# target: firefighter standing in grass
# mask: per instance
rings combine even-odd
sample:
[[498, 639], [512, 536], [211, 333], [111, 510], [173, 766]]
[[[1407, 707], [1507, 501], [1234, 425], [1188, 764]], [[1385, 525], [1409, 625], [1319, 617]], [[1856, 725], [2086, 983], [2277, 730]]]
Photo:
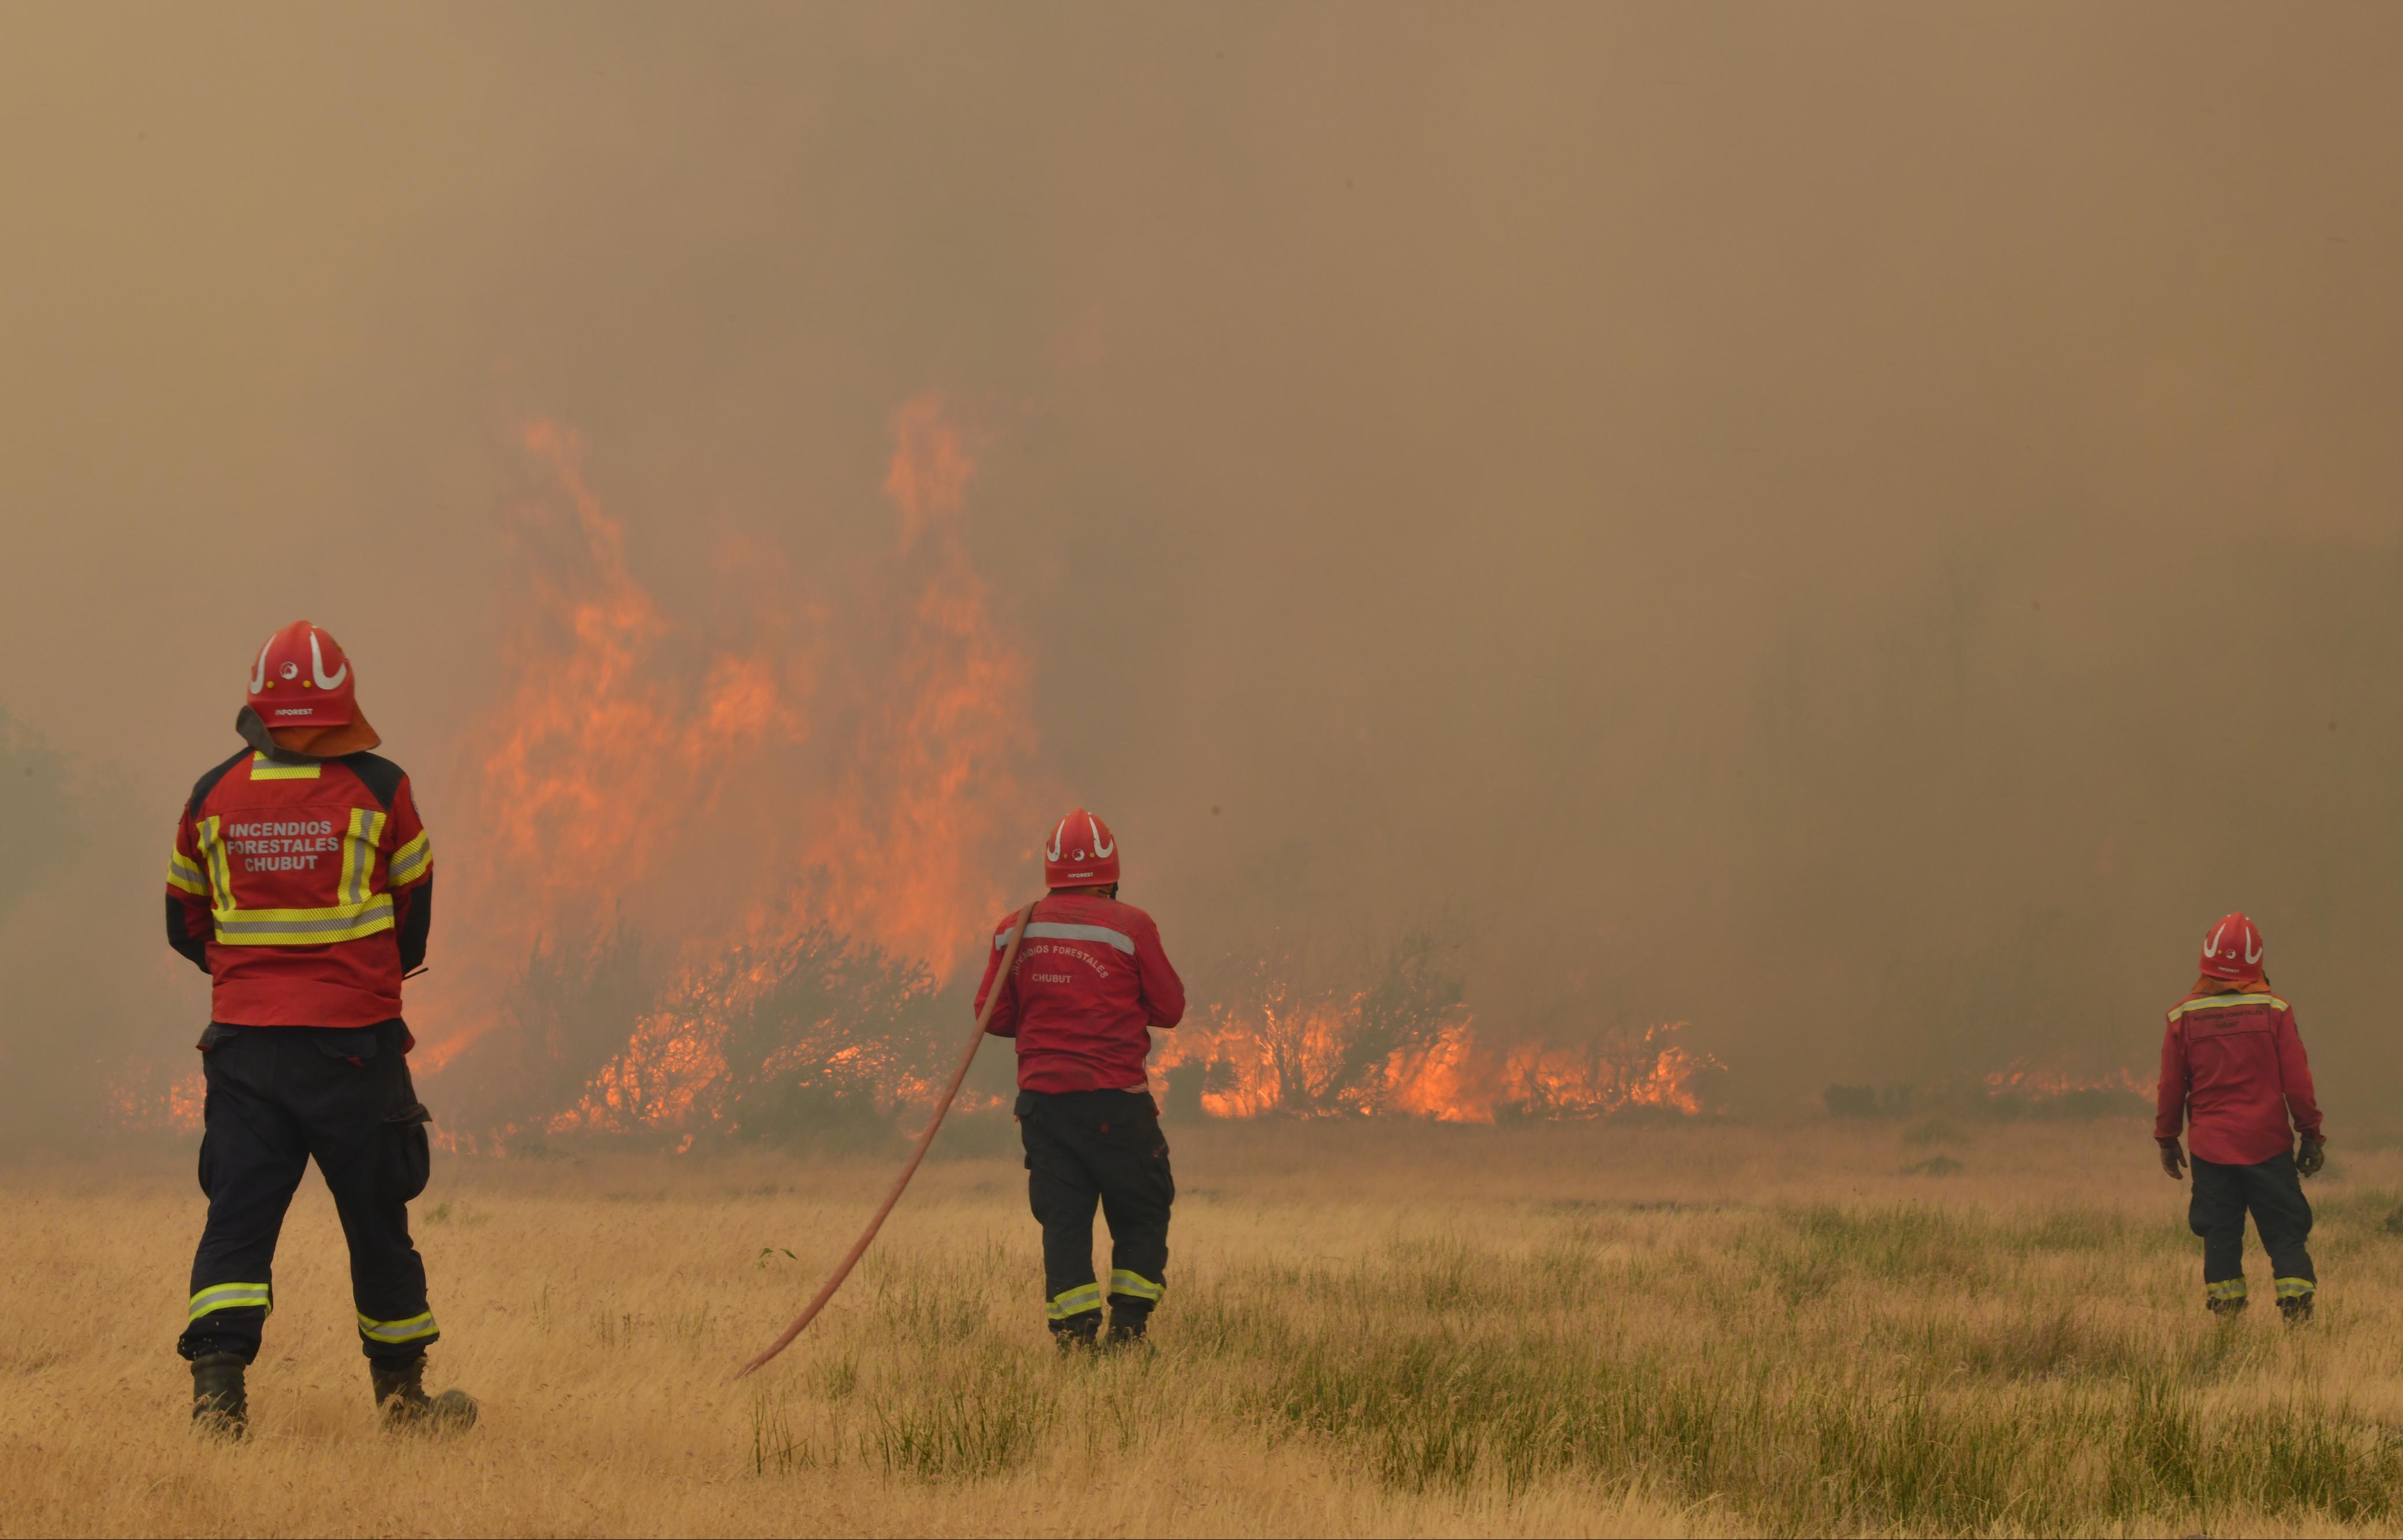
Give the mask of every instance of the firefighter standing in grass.
[[[1119, 1346], [1139, 1342], [1164, 1291], [1168, 1230], [1174, 1190], [1168, 1151], [1145, 1072], [1152, 1028], [1174, 1028], [1184, 1015], [1184, 988], [1146, 912], [1118, 901], [1119, 867], [1116, 840], [1099, 818], [1080, 808], [1060, 822], [1045, 849], [1048, 896], [1038, 901], [987, 1026], [990, 1034], [1016, 1039], [1020, 1090], [1015, 1108], [1023, 1139], [1032, 1211], [1043, 1228], [1048, 1322], [1063, 1351], [1096, 1344], [1104, 1297], [1093, 1266], [1093, 1224], [1097, 1201], [1106, 1217], [1112, 1242], [1108, 1342]], [[981, 1011], [1018, 915], [999, 923], [975, 1005]]]
[[2265, 945], [2254, 922], [2239, 911], [2221, 920], [2204, 938], [2201, 978], [2188, 996], [2170, 1011], [2161, 1059], [2156, 1133], [2162, 1168], [2174, 1180], [2182, 1175], [2181, 1131], [2190, 1131], [2193, 1173], [2189, 1223], [2203, 1242], [2206, 1306], [2225, 1317], [2243, 1310], [2247, 1296], [2242, 1256], [2244, 1217], [2249, 1209], [2271, 1266], [2278, 1306], [2290, 1325], [2309, 1319], [2314, 1304], [2315, 1272], [2305, 1244], [2313, 1215], [2298, 1180], [2323, 1169], [2325, 1142], [2311, 1074], [2290, 1006], [2271, 991], [2262, 965]]
[[246, 1430], [245, 1368], [257, 1356], [273, 1296], [271, 1265], [281, 1222], [312, 1157], [333, 1197], [348, 1244], [358, 1333], [386, 1428], [461, 1428], [474, 1422], [476, 1403], [456, 1390], [428, 1398], [422, 1386], [424, 1353], [438, 1336], [405, 1209], [428, 1178], [427, 1112], [415, 1097], [405, 1056], [414, 1042], [401, 1017], [402, 977], [424, 961], [430, 920], [431, 853], [404, 772], [371, 751], [381, 739], [357, 708], [352, 665], [330, 636], [303, 620], [275, 632], [257, 656], [236, 728], [247, 746], [200, 778], [183, 812], [169, 868], [165, 923], [171, 946], [212, 976], [212, 1019], [200, 1041], [207, 1093], [198, 1176], [210, 1206], [191, 1274], [188, 1317], [178, 1349], [193, 1368], [195, 1426], [234, 1437]]

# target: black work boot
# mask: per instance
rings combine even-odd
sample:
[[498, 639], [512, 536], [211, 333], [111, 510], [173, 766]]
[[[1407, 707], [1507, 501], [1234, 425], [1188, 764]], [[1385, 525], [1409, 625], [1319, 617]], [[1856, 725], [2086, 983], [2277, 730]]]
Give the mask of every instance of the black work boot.
[[382, 1428], [387, 1432], [457, 1433], [472, 1427], [478, 1417], [478, 1403], [465, 1393], [453, 1387], [429, 1398], [423, 1389], [424, 1360], [422, 1356], [393, 1363], [370, 1361], [371, 1378]]
[[2314, 1306], [2315, 1293], [2306, 1293], [2297, 1296], [2281, 1297], [2278, 1300], [2278, 1306], [2287, 1326], [2294, 1327], [2307, 1324], [2312, 1318]]
[[1104, 1346], [1113, 1351], [1143, 1349], [1148, 1346], [1146, 1335], [1149, 1309], [1135, 1310], [1118, 1306], [1112, 1309]]
[[1056, 1348], [1063, 1357], [1092, 1351], [1096, 1346], [1102, 1322], [1102, 1312], [1095, 1309], [1049, 1324]]
[[211, 1353], [195, 1356], [190, 1362], [193, 1380], [192, 1430], [230, 1440], [243, 1438], [246, 1432], [245, 1359], [232, 1353]]
[[2210, 1312], [2225, 1321], [2231, 1321], [2244, 1311], [2248, 1303], [2247, 1297], [2242, 1295], [2231, 1297], [2206, 1297], [2206, 1308]]

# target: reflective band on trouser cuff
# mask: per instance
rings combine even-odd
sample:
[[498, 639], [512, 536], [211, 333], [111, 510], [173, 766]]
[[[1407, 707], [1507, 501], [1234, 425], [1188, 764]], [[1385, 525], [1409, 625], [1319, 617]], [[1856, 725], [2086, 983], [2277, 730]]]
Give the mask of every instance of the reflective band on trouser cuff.
[[393, 901], [388, 894], [377, 895], [363, 904], [346, 904], [316, 909], [219, 909], [214, 911], [217, 942], [222, 945], [307, 945], [357, 939], [393, 927]]
[[2315, 1292], [2315, 1281], [2295, 1278], [2279, 1278], [2274, 1281], [2276, 1297], [2282, 1299], [2311, 1295]]
[[410, 885], [430, 871], [430, 845], [427, 834], [422, 830], [418, 836], [395, 853], [388, 865], [387, 879], [390, 886], [396, 888]]
[[2206, 1283], [2206, 1297], [2212, 1299], [2246, 1298], [2247, 1293], [2246, 1280], [2240, 1278]]
[[1127, 1269], [1114, 1269], [1110, 1277], [1110, 1293], [1115, 1296], [1124, 1296], [1155, 1303], [1164, 1295], [1164, 1285], [1151, 1281]]
[[362, 905], [370, 897], [374, 863], [386, 815], [379, 811], [354, 808], [349, 814], [347, 834], [342, 843], [342, 856], [337, 897], [342, 905]]
[[1102, 1290], [1098, 1283], [1090, 1283], [1062, 1293], [1051, 1299], [1047, 1306], [1047, 1317], [1055, 1323], [1085, 1312], [1099, 1311], [1103, 1305]]
[[173, 853], [171, 857], [167, 880], [170, 886], [197, 896], [206, 897], [208, 891], [202, 873], [197, 865], [188, 860], [179, 853]]
[[208, 1286], [191, 1296], [187, 1324], [216, 1311], [254, 1307], [271, 1311], [271, 1284], [265, 1283], [230, 1283]]
[[397, 1344], [434, 1337], [438, 1330], [434, 1318], [429, 1311], [404, 1320], [385, 1322], [372, 1320], [362, 1313], [357, 1316], [359, 1330], [362, 1336], [378, 1342]]

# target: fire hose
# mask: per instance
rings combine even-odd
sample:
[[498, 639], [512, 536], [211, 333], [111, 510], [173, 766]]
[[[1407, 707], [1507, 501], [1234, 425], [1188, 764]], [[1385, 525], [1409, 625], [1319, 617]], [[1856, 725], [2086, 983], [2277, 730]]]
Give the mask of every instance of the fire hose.
[[1031, 903], [1018, 916], [993, 977], [995, 981], [976, 1019], [974, 1030], [925, 1129], [921, 1132], [898, 1177], [868, 1225], [809, 1304], [772, 1343], [743, 1366], [733, 1378], [740, 1379], [768, 1364], [796, 1339], [832, 1297], [865, 1254], [912, 1178], [947, 1115], [984, 1039], [990, 1017], [1004, 990], [1035, 908]]

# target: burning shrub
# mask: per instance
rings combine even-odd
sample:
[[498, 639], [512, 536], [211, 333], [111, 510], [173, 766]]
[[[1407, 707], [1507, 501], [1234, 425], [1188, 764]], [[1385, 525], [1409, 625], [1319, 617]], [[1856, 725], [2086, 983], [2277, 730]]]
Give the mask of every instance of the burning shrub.
[[901, 1107], [931, 1098], [936, 1043], [933, 978], [927, 969], [815, 921], [773, 942], [737, 947], [703, 956], [619, 1040], [620, 1047], [587, 1080], [574, 1104], [549, 1121], [552, 1131], [685, 1131], [688, 1139], [703, 1128], [735, 1140], [807, 1144], [875, 1142], [887, 1137]]
[[655, 989], [644, 977], [642, 937], [620, 919], [604, 931], [584, 940], [561, 942], [538, 937], [509, 999], [508, 1012], [517, 1030], [499, 1040], [470, 1046], [507, 1053], [512, 1061], [503, 1082], [540, 1107], [569, 1104], [623, 1046], [649, 1003]]
[[1457, 942], [1441, 941], [1423, 927], [1405, 934], [1388, 950], [1377, 982], [1354, 999], [1350, 1032], [1346, 1034], [1334, 1080], [1365, 1110], [1385, 1110], [1398, 1084], [1442, 1049], [1448, 1034], [1465, 1023], [1465, 979], [1457, 970]]
[[820, 922], [752, 959], [739, 953], [721, 965], [724, 975], [748, 974], [760, 987], [745, 992], [741, 1005], [728, 1013], [723, 1047], [723, 1124], [735, 1138], [789, 1144], [843, 1138], [869, 1141], [891, 1134], [894, 1116], [905, 1106], [931, 1103], [938, 1090], [939, 1061], [951, 1034], [938, 1034], [935, 981], [924, 964], [896, 958], [875, 944], [844, 936]]
[[1481, 1026], [1466, 1004], [1466, 981], [1457, 964], [1460, 945], [1422, 925], [1377, 953], [1368, 984], [1346, 988], [1337, 973], [1278, 935], [1266, 946], [1244, 949], [1215, 981], [1221, 992], [1203, 1023], [1181, 1029], [1160, 1053], [1168, 1115], [1204, 1113], [1218, 1117], [1402, 1115], [1462, 1123], [1604, 1117], [1634, 1111], [1692, 1117], [1702, 1111], [1701, 1079], [1724, 1066], [1677, 1041], [1685, 1023], [1593, 1030], [1580, 1042], [1502, 1038]]
[[1207, 1007], [1207, 1021], [1183, 1029], [1164, 1047], [1158, 1065], [1168, 1075], [1170, 1111], [1190, 1105], [1218, 1117], [1313, 1116], [1426, 1110], [1408, 1103], [1408, 1089], [1459, 1045], [1466, 1023], [1465, 978], [1455, 969], [1458, 947], [1422, 926], [1405, 934], [1379, 957], [1373, 983], [1347, 989], [1333, 979], [1338, 972], [1280, 928], [1266, 942], [1229, 952], [1213, 979], [1220, 998]]
[[620, 919], [590, 936], [563, 939], [538, 936], [502, 994], [500, 1014], [507, 1029], [480, 1035], [448, 1057], [431, 1061], [440, 1079], [426, 1094], [438, 1111], [437, 1136], [453, 1147], [479, 1147], [487, 1137], [524, 1146], [535, 1137], [521, 1120], [573, 1104], [624, 1045], [655, 999], [656, 984], [645, 976], [643, 937]]
[[[815, 581], [781, 570], [774, 548], [729, 541], [710, 604], [683, 610], [657, 595], [633, 561], [624, 517], [606, 508], [578, 433], [548, 420], [521, 425], [527, 478], [501, 520], [516, 555], [509, 579], [521, 595], [502, 643], [498, 693], [462, 742], [474, 749], [466, 808], [437, 839], [477, 855], [451, 868], [442, 911], [478, 923], [439, 942], [442, 971], [427, 984], [431, 1098], [480, 1131], [535, 1116], [563, 1131], [692, 1131], [721, 1111], [755, 1138], [818, 1126], [885, 1069], [901, 1075], [871, 1099], [881, 1110], [910, 1099], [915, 1061], [891, 1033], [961, 961], [1007, 895], [1000, 874], [1020, 869], [1019, 833], [1038, 824], [1022, 774], [1032, 756], [1031, 653], [994, 606], [970, 555], [968, 494], [979, 436], [933, 395], [896, 409], [883, 493], [893, 520]], [[623, 929], [588, 947], [534, 939], [587, 935], [621, 908], [652, 944], [637, 953]], [[812, 922], [840, 915], [841, 936]]]
[[951, 1036], [937, 1044], [938, 988], [927, 967], [813, 921], [771, 942], [701, 951], [666, 986], [646, 971], [644, 937], [621, 921], [586, 941], [538, 941], [506, 997], [510, 1029], [477, 1039], [446, 1066], [444, 1128], [453, 1145], [535, 1153], [547, 1134], [679, 1137], [687, 1149], [701, 1138], [853, 1146], [890, 1140], [898, 1113], [933, 1096], [933, 1076]]
[[1521, 1045], [1508, 1053], [1493, 1110], [1497, 1117], [1521, 1121], [1611, 1116], [1698, 1116], [1702, 1110], [1702, 1077], [1726, 1068], [1714, 1056], [1695, 1052], [1677, 1041], [1686, 1022], [1648, 1025], [1639, 1033], [1615, 1030], [1584, 1046]]

